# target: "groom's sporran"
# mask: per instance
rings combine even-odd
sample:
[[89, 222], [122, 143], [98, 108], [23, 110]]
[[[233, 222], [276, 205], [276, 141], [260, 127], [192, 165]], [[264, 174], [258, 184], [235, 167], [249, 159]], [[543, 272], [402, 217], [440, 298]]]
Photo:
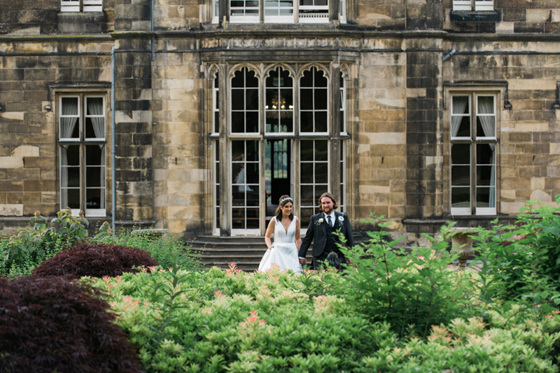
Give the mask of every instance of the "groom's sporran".
[[328, 263], [329, 266], [339, 270], [341, 269], [341, 266], [340, 259], [337, 253], [333, 251], [328, 254], [326, 259]]

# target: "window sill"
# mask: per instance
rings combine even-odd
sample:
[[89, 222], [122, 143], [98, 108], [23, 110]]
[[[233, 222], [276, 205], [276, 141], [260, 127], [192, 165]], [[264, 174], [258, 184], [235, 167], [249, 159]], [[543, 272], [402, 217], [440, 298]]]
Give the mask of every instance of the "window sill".
[[452, 11], [450, 15], [451, 21], [460, 22], [499, 22], [501, 18], [501, 13], [497, 11]]

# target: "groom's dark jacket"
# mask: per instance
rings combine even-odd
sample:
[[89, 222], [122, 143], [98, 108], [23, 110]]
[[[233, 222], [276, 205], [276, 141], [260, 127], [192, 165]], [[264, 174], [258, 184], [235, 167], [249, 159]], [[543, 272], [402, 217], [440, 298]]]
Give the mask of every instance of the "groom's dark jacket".
[[[323, 252], [327, 244], [327, 220], [325, 214], [322, 212], [312, 216], [309, 225], [298, 254], [300, 258], [305, 258], [308, 250], [312, 242], [314, 241], [312, 253], [313, 257], [319, 257]], [[335, 212], [335, 221], [334, 226], [332, 229], [333, 232], [340, 232], [346, 239], [346, 246], [350, 247], [354, 246], [354, 240], [349, 220], [346, 213], [339, 212]], [[333, 233], [333, 237], [336, 242], [340, 241]]]

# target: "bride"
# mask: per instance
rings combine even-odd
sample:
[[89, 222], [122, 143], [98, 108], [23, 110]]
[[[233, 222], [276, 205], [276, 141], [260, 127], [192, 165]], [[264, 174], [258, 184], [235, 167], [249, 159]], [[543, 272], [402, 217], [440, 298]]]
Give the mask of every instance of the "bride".
[[[287, 195], [280, 196], [279, 206], [276, 211], [274, 218], [269, 223], [265, 236], [265, 242], [268, 248], [261, 261], [258, 270], [265, 272], [270, 269], [275, 265], [281, 270], [291, 270], [296, 273], [301, 273], [302, 268], [298, 258], [298, 252], [301, 245], [300, 228], [300, 223], [298, 218], [293, 215], [293, 199]], [[274, 232], [274, 243], [272, 243], [271, 237]]]

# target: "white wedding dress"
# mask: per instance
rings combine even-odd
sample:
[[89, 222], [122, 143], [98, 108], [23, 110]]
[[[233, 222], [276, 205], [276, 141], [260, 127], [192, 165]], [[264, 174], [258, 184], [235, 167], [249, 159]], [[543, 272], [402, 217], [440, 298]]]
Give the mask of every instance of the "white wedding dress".
[[275, 222], [274, 237], [273, 248], [266, 251], [260, 263], [258, 270], [264, 272], [270, 269], [275, 265], [279, 266], [279, 270], [291, 270], [296, 273], [301, 273], [302, 268], [299, 262], [298, 251], [295, 243], [296, 223], [297, 216], [292, 220], [287, 231], [285, 229], [283, 225], [274, 216]]

